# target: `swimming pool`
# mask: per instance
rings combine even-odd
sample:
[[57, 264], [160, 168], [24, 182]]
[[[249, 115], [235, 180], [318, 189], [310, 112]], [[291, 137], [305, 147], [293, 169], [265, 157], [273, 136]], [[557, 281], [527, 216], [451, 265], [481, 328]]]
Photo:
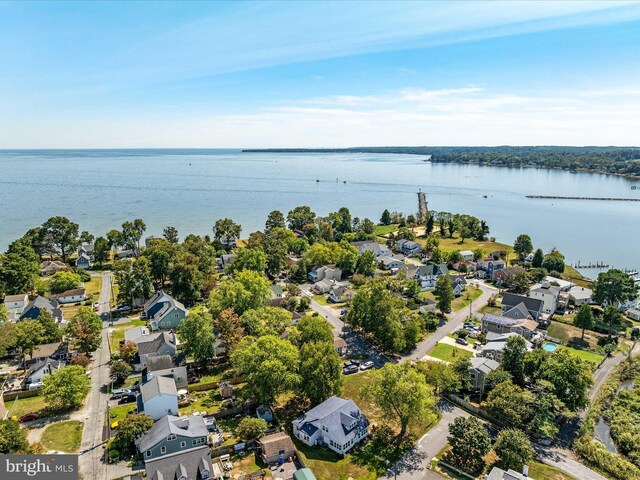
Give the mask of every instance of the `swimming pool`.
[[558, 345], [554, 343], [550, 342], [548, 342], [544, 344], [542, 348], [546, 351], [551, 352], [555, 351], [558, 347]]

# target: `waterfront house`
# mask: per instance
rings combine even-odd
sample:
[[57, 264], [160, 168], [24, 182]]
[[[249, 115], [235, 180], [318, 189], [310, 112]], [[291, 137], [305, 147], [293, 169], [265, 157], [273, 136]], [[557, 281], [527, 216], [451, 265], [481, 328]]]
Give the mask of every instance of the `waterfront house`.
[[499, 363], [491, 358], [481, 357], [470, 357], [471, 366], [470, 371], [474, 390], [483, 392], [485, 387], [485, 379], [488, 374], [498, 369]]
[[463, 250], [459, 252], [463, 261], [471, 262], [474, 261], [475, 257], [473, 251], [469, 250]]
[[395, 246], [396, 250], [407, 256], [414, 256], [420, 254], [422, 251], [422, 246], [417, 242], [405, 239], [401, 239], [396, 242]]
[[77, 256], [83, 255], [87, 256], [90, 260], [94, 260], [94, 244], [89, 242], [82, 242], [77, 248], [76, 252]]
[[368, 435], [369, 421], [353, 400], [347, 400], [333, 396], [302, 415], [293, 421], [293, 433], [302, 442], [310, 446], [325, 445], [336, 453], [344, 454]]
[[436, 283], [438, 278], [443, 275], [448, 275], [449, 273], [447, 266], [444, 264], [439, 264], [429, 263], [426, 265], [420, 265], [415, 272], [414, 277], [416, 279], [420, 282], [422, 288], [429, 288], [434, 287]]
[[92, 265], [91, 264], [91, 258], [87, 255], [83, 253], [82, 253], [77, 256], [75, 263], [76, 267], [80, 269], [90, 269]]
[[342, 270], [334, 265], [316, 266], [308, 275], [309, 279], [312, 283], [316, 283], [320, 281], [325, 280], [340, 281], [342, 277]]
[[376, 258], [384, 256], [390, 256], [393, 254], [390, 250], [386, 245], [371, 241], [358, 241], [350, 243], [357, 248], [360, 255], [367, 251], [373, 252]]
[[500, 259], [496, 260], [492, 257], [482, 260], [476, 261], [476, 276], [481, 279], [492, 280], [495, 272], [501, 269], [505, 268], [505, 262]]
[[560, 294], [561, 290], [559, 286], [550, 283], [546, 281], [533, 286], [529, 291], [528, 296], [532, 298], [541, 300], [543, 303], [542, 312], [547, 315], [553, 314], [559, 307]]
[[25, 309], [29, 302], [29, 297], [25, 292], [24, 294], [10, 295], [6, 295], [4, 298], [4, 304], [9, 311], [9, 319], [14, 321], [18, 319]]
[[342, 285], [331, 285], [329, 293], [329, 299], [331, 302], [338, 303], [350, 301], [354, 297], [354, 292], [347, 287]]
[[40, 276], [48, 276], [58, 272], [59, 271], [65, 271], [69, 269], [68, 265], [60, 261], [56, 260], [51, 261], [50, 260], [41, 262], [40, 267]]
[[260, 456], [267, 465], [271, 465], [277, 463], [283, 463], [295, 456], [296, 450], [292, 440], [285, 432], [279, 432], [274, 434], [266, 435], [255, 442]]
[[76, 303], [86, 301], [87, 297], [85, 288], [81, 287], [63, 292], [55, 295], [51, 295], [49, 299], [55, 299], [58, 303], [63, 304]]
[[203, 417], [199, 415], [178, 417], [173, 415], [165, 415], [158, 421], [142, 436], [135, 440], [136, 448], [145, 462], [177, 453], [198, 450], [207, 445], [208, 431]]
[[57, 300], [53, 299], [50, 301], [39, 295], [29, 303], [20, 316], [18, 320], [31, 319], [37, 319], [43, 309], [49, 312], [57, 323], [59, 324], [64, 321], [63, 313], [59, 306]]
[[138, 413], [143, 413], [149, 415], [156, 421], [168, 415], [178, 415], [178, 396], [174, 379], [160, 376], [154, 376], [151, 380], [140, 387], [140, 394], [136, 397]]
[[148, 358], [164, 355], [175, 356], [177, 351], [177, 345], [175, 334], [170, 332], [158, 332], [147, 335], [143, 335], [132, 341], [137, 344], [137, 352], [133, 362], [134, 370], [141, 371], [148, 366]]
[[587, 303], [589, 304], [593, 302], [592, 299], [593, 291], [585, 287], [577, 286], [572, 286], [568, 292], [568, 297], [570, 301], [572, 301], [575, 306], [579, 306], [583, 304]]
[[533, 320], [540, 321], [543, 315], [544, 303], [541, 299], [534, 298], [527, 296], [510, 293], [505, 293], [501, 302], [503, 316], [513, 308], [522, 303]]
[[46, 359], [38, 361], [32, 364], [25, 376], [24, 383], [24, 388], [28, 388], [29, 385], [41, 383], [45, 377], [64, 367], [65, 363], [61, 361], [50, 358], [46, 358]]

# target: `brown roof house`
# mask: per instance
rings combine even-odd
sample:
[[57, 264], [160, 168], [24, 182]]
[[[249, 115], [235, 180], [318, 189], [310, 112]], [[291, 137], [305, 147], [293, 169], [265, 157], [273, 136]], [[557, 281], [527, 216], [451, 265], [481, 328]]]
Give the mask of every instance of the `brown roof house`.
[[260, 451], [261, 458], [269, 465], [276, 463], [283, 463], [296, 454], [295, 447], [290, 437], [284, 432], [280, 432], [265, 436], [256, 442]]

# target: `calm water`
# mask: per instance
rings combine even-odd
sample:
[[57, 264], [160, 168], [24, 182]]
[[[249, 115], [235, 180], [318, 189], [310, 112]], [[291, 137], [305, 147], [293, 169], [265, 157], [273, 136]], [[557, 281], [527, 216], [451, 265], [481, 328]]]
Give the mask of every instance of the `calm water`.
[[[182, 238], [187, 233], [207, 234], [216, 218], [231, 217], [243, 226], [243, 236], [262, 227], [269, 210], [278, 209], [285, 213], [296, 205], [307, 204], [318, 214], [326, 214], [343, 206], [349, 207], [353, 215], [377, 221], [385, 208], [410, 214], [417, 210], [417, 192], [419, 188], [426, 192], [430, 209], [472, 214], [489, 222], [492, 237], [511, 244], [518, 233], [530, 233], [535, 245], [546, 250], [554, 246], [564, 253], [570, 262], [608, 262], [611, 266], [640, 268], [640, 203], [526, 199], [526, 194], [586, 196], [640, 197], [640, 182], [600, 175], [529, 169], [512, 169], [457, 165], [434, 165], [422, 162], [420, 156], [372, 154], [251, 154], [230, 150], [109, 150], [105, 151], [0, 151], [0, 247], [3, 251], [9, 242], [53, 215], [65, 215], [80, 224], [80, 228], [101, 235], [128, 219], [143, 218], [150, 234], [160, 234], [165, 225], [177, 226]], [[593, 277], [594, 271], [584, 270]]]

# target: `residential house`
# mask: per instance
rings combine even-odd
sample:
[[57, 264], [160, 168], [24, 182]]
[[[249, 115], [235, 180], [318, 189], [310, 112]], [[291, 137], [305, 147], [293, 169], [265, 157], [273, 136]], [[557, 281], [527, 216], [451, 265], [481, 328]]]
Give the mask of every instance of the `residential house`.
[[179, 366], [175, 364], [174, 357], [167, 355], [150, 356], [146, 359], [147, 365], [142, 371], [142, 382], [145, 383], [149, 381], [155, 376], [160, 376], [170, 378], [174, 380], [177, 389], [187, 388], [188, 384], [188, 375], [186, 366]]
[[332, 396], [293, 421], [293, 433], [301, 441], [310, 446], [325, 445], [336, 453], [343, 454], [347, 452], [355, 445], [368, 435], [369, 421], [358, 407], [353, 400], [348, 400]]
[[309, 468], [306, 467], [301, 469], [296, 470], [293, 474], [293, 480], [317, 480], [313, 473]]
[[536, 331], [538, 324], [536, 321], [528, 319], [516, 319], [490, 314], [485, 314], [482, 319], [481, 331], [486, 334], [490, 332], [498, 334], [516, 333], [522, 336], [527, 340], [533, 342], [537, 342], [537, 339], [541, 339], [541, 333]]
[[407, 256], [414, 256], [420, 254], [422, 251], [422, 246], [417, 242], [405, 239], [400, 239], [402, 240], [397, 241], [395, 246], [396, 250]]
[[115, 257], [118, 259], [134, 258], [139, 256], [139, 252], [137, 248], [135, 249], [127, 249], [116, 252]]
[[377, 259], [378, 263], [381, 269], [386, 270], [396, 270], [400, 268], [404, 263], [404, 258], [397, 258], [400, 256], [383, 256], [378, 258]]
[[203, 417], [199, 415], [178, 417], [173, 415], [165, 415], [158, 421], [142, 436], [135, 440], [136, 448], [145, 462], [159, 458], [164, 457], [191, 450], [198, 450], [207, 445], [208, 431]]
[[141, 371], [148, 366], [148, 358], [164, 355], [175, 356], [177, 351], [177, 344], [175, 334], [168, 332], [159, 332], [141, 336], [133, 340], [137, 347], [137, 353], [133, 363], [134, 370]]
[[475, 257], [474, 252], [470, 250], [463, 250], [459, 252], [461, 256], [463, 261], [471, 262], [474, 261]]
[[[486, 335], [486, 341], [485, 345], [481, 346], [476, 353], [477, 358], [478, 357], [490, 358], [498, 362], [500, 362], [509, 337], [520, 334], [514, 332], [503, 334], [488, 332]], [[525, 339], [527, 351], [532, 351], [532, 343]]]
[[271, 294], [271, 300], [273, 301], [280, 300], [284, 299], [286, 295], [284, 290], [282, 286], [277, 284], [275, 284], [270, 286]]
[[452, 280], [452, 286], [455, 297], [459, 297], [466, 289], [467, 283], [466, 279], [461, 275], [449, 275]]
[[585, 287], [577, 286], [572, 286], [568, 292], [567, 291], [569, 300], [573, 302], [574, 305], [579, 306], [586, 303], [589, 304], [593, 302], [592, 298], [593, 292], [589, 289]]
[[435, 312], [437, 307], [437, 303], [436, 301], [429, 298], [425, 298], [421, 300], [422, 304], [419, 308], [420, 313], [426, 314], [428, 313]]
[[166, 304], [170, 302], [172, 297], [162, 289], [154, 293], [154, 294], [150, 299], [146, 301], [143, 307], [144, 313], [148, 318], [153, 318], [156, 313], [157, 313], [166, 306]]
[[178, 396], [174, 379], [160, 376], [154, 376], [150, 381], [142, 385], [140, 389], [140, 394], [136, 397], [138, 413], [144, 413], [150, 416], [156, 421], [168, 415], [178, 415]]
[[528, 466], [524, 465], [524, 472], [520, 473], [512, 469], [506, 471], [494, 466], [487, 476], [486, 475], [485, 480], [533, 480], [528, 475]]
[[345, 286], [341, 285], [331, 285], [329, 293], [329, 300], [335, 303], [338, 303], [350, 301], [353, 297], [355, 293], [351, 290]]
[[92, 260], [94, 259], [94, 244], [89, 242], [82, 242], [78, 247], [76, 251], [76, 252], [78, 256], [82, 255], [86, 255], [88, 257]]
[[51, 374], [64, 367], [65, 363], [61, 361], [49, 358], [38, 361], [31, 365], [25, 376], [24, 383], [24, 387], [28, 388], [29, 385], [41, 383], [44, 377]]
[[373, 252], [376, 258], [384, 256], [390, 256], [393, 254], [390, 250], [386, 245], [375, 242], [369, 241], [358, 241], [350, 243], [357, 248], [360, 255], [367, 251]]
[[501, 316], [506, 318], [515, 319], [529, 319], [529, 320], [533, 319], [526, 306], [523, 301], [515, 306], [510, 308], [503, 312]]
[[447, 266], [444, 264], [440, 264], [428, 263], [427, 265], [423, 265], [419, 266], [414, 275], [414, 278], [420, 282], [422, 288], [430, 288], [435, 287], [438, 278], [443, 275], [448, 275], [449, 273]]
[[85, 301], [87, 298], [85, 287], [81, 287], [50, 296], [50, 299], [55, 299], [58, 303], [62, 304], [77, 303]]
[[273, 421], [273, 413], [271, 409], [268, 405], [264, 404], [260, 405], [256, 408], [256, 417], [264, 420], [268, 423], [272, 423]]
[[29, 303], [20, 316], [18, 320], [31, 319], [37, 319], [43, 309], [49, 312], [58, 324], [64, 321], [63, 311], [59, 308], [57, 300], [48, 300], [39, 295]]
[[182, 320], [188, 316], [189, 312], [184, 305], [162, 290], [160, 290], [153, 295], [144, 305], [144, 311], [147, 317], [150, 328], [154, 331], [161, 329], [176, 329]]
[[342, 277], [342, 270], [334, 265], [316, 266], [308, 275], [310, 282], [315, 283], [324, 280], [340, 281]]
[[499, 367], [499, 363], [491, 358], [481, 357], [470, 357], [471, 366], [470, 370], [473, 384], [473, 390], [483, 392], [485, 388], [485, 380], [487, 375], [495, 370]]
[[533, 260], [534, 256], [534, 253], [528, 253], [524, 259], [525, 266], [526, 265], [530, 265]]
[[277, 463], [281, 464], [287, 461], [296, 455], [296, 450], [292, 440], [285, 432], [280, 432], [268, 435], [267, 435], [256, 441], [256, 444], [261, 458], [267, 465], [271, 465]]
[[405, 263], [398, 268], [398, 275], [405, 279], [409, 280], [415, 278], [416, 271], [418, 270], [418, 265], [411, 263]]
[[77, 256], [75, 263], [76, 267], [82, 269], [90, 269], [92, 265], [91, 262], [91, 258], [87, 255], [83, 253], [82, 253]]
[[333, 343], [337, 353], [342, 357], [348, 353], [348, 345], [346, 341], [342, 338], [340, 337], [334, 337]]
[[219, 259], [217, 261], [218, 268], [223, 271], [229, 265], [234, 261], [237, 255], [238, 254], [232, 253], [228, 254], [225, 254], [221, 255]]
[[500, 259], [496, 260], [492, 257], [477, 261], [476, 264], [476, 275], [478, 278], [492, 280], [494, 272], [499, 270], [505, 268], [505, 262]]
[[451, 265], [452, 269], [459, 272], [470, 273], [474, 273], [476, 269], [476, 262], [472, 261], [465, 260], [461, 260]]
[[559, 299], [561, 290], [559, 286], [553, 285], [551, 283], [544, 281], [533, 286], [529, 291], [528, 296], [532, 298], [541, 300], [543, 303], [543, 314], [550, 315], [556, 312], [559, 307]]
[[40, 267], [40, 276], [48, 276], [58, 272], [59, 271], [65, 271], [69, 269], [68, 265], [60, 261], [56, 260], [52, 261], [49, 260], [41, 262]]
[[124, 341], [131, 342], [135, 343], [138, 338], [151, 334], [147, 326], [137, 326], [129, 329], [125, 330], [124, 335]]
[[501, 302], [503, 314], [521, 303], [523, 303], [532, 318], [537, 321], [540, 321], [544, 310], [544, 301], [538, 298], [510, 293], [505, 293]]
[[38, 345], [34, 348], [29, 360], [25, 361], [28, 368], [38, 362], [48, 359], [59, 360], [57, 361], [66, 362], [74, 355], [69, 351], [67, 342], [53, 342], [55, 343], [42, 344]]
[[568, 292], [575, 284], [569, 281], [561, 279], [556, 277], [550, 276], [545, 276], [542, 282], [547, 282], [551, 284], [559, 287], [561, 292]]
[[335, 280], [331, 280], [326, 278], [324, 279], [319, 281], [313, 284], [312, 289], [318, 294], [324, 294], [328, 293], [335, 284]]
[[635, 308], [629, 308], [631, 309], [627, 309], [625, 313], [628, 318], [635, 321], [640, 321], [640, 310], [639, 310]]
[[214, 474], [211, 458], [211, 450], [206, 445], [197, 449], [177, 453], [171, 456], [165, 456], [145, 462], [146, 476], [147, 480], [202, 480], [218, 478], [213, 476]]
[[29, 298], [27, 294], [9, 295], [4, 296], [4, 304], [9, 311], [9, 319], [14, 321], [18, 319], [21, 315], [25, 309], [29, 302]]
[[515, 266], [513, 267], [506, 267], [501, 269], [494, 272], [493, 279], [494, 282], [497, 287], [512, 288], [514, 285], [514, 281], [517, 275], [522, 272], [527, 272], [524, 268], [520, 266]]

